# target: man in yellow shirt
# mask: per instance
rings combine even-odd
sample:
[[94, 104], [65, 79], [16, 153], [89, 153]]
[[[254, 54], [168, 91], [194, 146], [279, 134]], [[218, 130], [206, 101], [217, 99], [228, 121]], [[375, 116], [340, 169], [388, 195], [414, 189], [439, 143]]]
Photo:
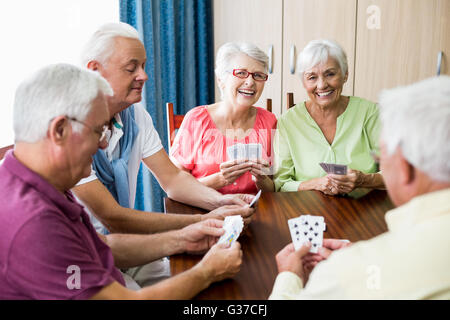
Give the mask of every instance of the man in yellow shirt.
[[278, 253], [276, 258], [279, 272], [270, 299], [450, 299], [450, 196], [450, 76], [440, 76], [407, 86], [384, 91], [380, 97], [381, 118], [383, 126], [381, 140], [381, 171], [391, 199], [399, 207], [386, 213], [387, 232], [367, 241], [362, 241], [352, 245], [338, 240], [326, 239], [318, 254], [309, 254], [309, 244], [295, 251], [292, 242]]

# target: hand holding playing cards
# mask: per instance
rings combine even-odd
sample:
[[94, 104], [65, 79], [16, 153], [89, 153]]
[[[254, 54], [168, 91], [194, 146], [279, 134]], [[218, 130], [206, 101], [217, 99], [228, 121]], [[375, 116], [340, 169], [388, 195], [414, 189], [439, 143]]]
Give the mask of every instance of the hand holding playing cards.
[[253, 176], [255, 178], [254, 180], [258, 189], [261, 189], [267, 191], [274, 191], [274, 185], [271, 176], [272, 172], [271, 171], [270, 163], [262, 159], [257, 159], [259, 160], [252, 160], [252, 168], [250, 172]]
[[226, 243], [219, 244], [215, 244], [206, 254], [203, 258], [196, 266], [196, 268], [201, 268], [203, 272], [202, 272], [211, 282], [220, 281], [233, 276], [239, 272], [242, 261], [242, 251], [239, 242], [234, 242], [230, 248]]
[[180, 232], [179, 242], [184, 250], [186, 252], [194, 254], [203, 253], [215, 244], [219, 238], [224, 234], [223, 226], [224, 222], [220, 220], [214, 219], [209, 219], [188, 226], [178, 231]]
[[306, 190], [317, 190], [322, 192], [328, 195], [335, 195], [339, 194], [339, 191], [332, 185], [329, 177], [327, 176], [322, 176], [324, 177], [315, 178], [305, 182], [301, 183], [299, 187], [299, 191]]
[[276, 255], [277, 267], [279, 273], [286, 271], [292, 272], [298, 275], [302, 279], [303, 285], [305, 285], [309, 276], [309, 272], [304, 268], [302, 258], [308, 254], [311, 247], [311, 243], [307, 242], [309, 243], [304, 244], [300, 249], [296, 251], [292, 242], [286, 246]]
[[352, 243], [346, 240], [338, 239], [324, 239], [322, 245], [319, 249], [317, 254], [310, 254], [305, 256], [303, 260], [304, 268], [311, 272], [314, 267], [321, 261], [325, 260], [335, 251], [352, 245]]
[[219, 172], [222, 177], [226, 186], [232, 183], [238, 178], [246, 172], [251, 170], [252, 168], [252, 163], [248, 161], [242, 160], [232, 160], [220, 164], [219, 169], [220, 167], [220, 172]]
[[347, 175], [329, 174], [328, 176], [332, 187], [340, 193], [348, 193], [352, 191], [356, 188], [360, 186], [362, 179], [364, 174], [357, 170], [348, 169]]

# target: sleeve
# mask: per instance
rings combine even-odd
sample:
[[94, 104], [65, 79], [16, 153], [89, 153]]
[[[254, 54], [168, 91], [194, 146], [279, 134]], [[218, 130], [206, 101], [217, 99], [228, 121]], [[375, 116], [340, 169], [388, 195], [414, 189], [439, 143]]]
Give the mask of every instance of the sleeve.
[[373, 107], [370, 110], [366, 119], [364, 126], [369, 140], [370, 149], [378, 153], [379, 151], [379, 140], [381, 129], [381, 123], [379, 117], [379, 109], [378, 105], [374, 104], [373, 103]]
[[296, 298], [299, 294], [303, 288], [302, 280], [295, 274], [291, 272], [281, 272], [277, 277], [275, 281], [273, 289], [271, 295], [269, 296], [269, 300], [292, 300]]
[[[196, 150], [194, 139], [199, 138], [195, 136], [196, 132], [196, 117], [194, 116], [192, 110], [186, 114], [178, 131], [174, 140], [174, 142], [170, 150], [170, 157], [174, 158], [178, 163], [186, 169], [190, 171], [194, 168], [196, 162], [195, 159]], [[197, 130], [202, 127], [201, 123], [197, 128]]]
[[[81, 236], [77, 234], [74, 230], [58, 217], [61, 213], [55, 212], [46, 212], [36, 216], [25, 224], [16, 236], [11, 247], [8, 258], [7, 280], [19, 291], [28, 293], [32, 299], [88, 299], [106, 286], [116, 281], [110, 272], [101, 264], [97, 258], [92, 256]], [[79, 288], [71, 286], [73, 277], [78, 277]]]
[[153, 124], [152, 118], [142, 105], [138, 104], [135, 108], [135, 112], [139, 113], [135, 117], [139, 127], [140, 133], [142, 132], [143, 136], [142, 153], [142, 160], [154, 154], [159, 151], [163, 148], [159, 135], [155, 128]]
[[276, 191], [288, 192], [291, 191], [298, 191], [298, 188], [301, 182], [299, 181], [295, 181], [295, 166], [291, 156], [289, 145], [285, 136], [285, 129], [283, 124], [281, 120], [278, 120], [277, 129], [274, 140], [274, 144], [275, 164], [275, 173], [274, 180]]

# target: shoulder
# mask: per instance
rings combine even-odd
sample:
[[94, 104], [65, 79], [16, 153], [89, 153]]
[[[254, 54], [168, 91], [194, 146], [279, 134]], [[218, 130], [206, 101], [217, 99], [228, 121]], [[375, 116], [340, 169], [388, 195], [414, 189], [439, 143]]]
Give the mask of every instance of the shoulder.
[[265, 109], [259, 107], [255, 107], [257, 111], [257, 116], [260, 120], [262, 122], [262, 126], [265, 127], [273, 127], [276, 125], [277, 121], [276, 115], [271, 112], [270, 112]]
[[208, 115], [207, 106], [205, 105], [201, 106], [198, 106], [191, 109], [187, 112], [184, 119], [193, 119], [193, 120], [206, 118]]
[[350, 105], [357, 108], [358, 112], [365, 111], [365, 112], [370, 114], [374, 113], [378, 113], [378, 107], [376, 103], [365, 99], [360, 97], [352, 96], [350, 96], [349, 105]]
[[302, 102], [290, 108], [281, 115], [278, 119], [278, 126], [282, 127], [287, 126], [294, 125], [300, 121], [305, 120], [305, 116], [304, 109], [305, 111], [304, 102]]

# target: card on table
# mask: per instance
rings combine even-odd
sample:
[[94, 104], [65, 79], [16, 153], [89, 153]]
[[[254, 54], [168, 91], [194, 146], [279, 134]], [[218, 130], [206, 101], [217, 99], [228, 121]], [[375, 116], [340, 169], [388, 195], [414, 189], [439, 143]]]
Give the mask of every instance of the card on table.
[[334, 164], [328, 163], [319, 163], [323, 170], [329, 174], [346, 175], [347, 173], [347, 165]]
[[217, 243], [226, 243], [230, 245], [228, 246], [232, 246], [233, 244], [238, 238], [243, 229], [244, 224], [243, 221], [242, 217], [239, 215], [235, 215], [231, 216], [226, 216], [224, 220], [224, 223], [223, 228], [225, 232], [220, 238]]
[[296, 218], [290, 219], [288, 220], [288, 224], [292, 240], [293, 240], [295, 250], [299, 249], [307, 242], [311, 242], [310, 252], [317, 253], [319, 248], [323, 245], [323, 233], [326, 229], [326, 225], [322, 216], [303, 215]]

